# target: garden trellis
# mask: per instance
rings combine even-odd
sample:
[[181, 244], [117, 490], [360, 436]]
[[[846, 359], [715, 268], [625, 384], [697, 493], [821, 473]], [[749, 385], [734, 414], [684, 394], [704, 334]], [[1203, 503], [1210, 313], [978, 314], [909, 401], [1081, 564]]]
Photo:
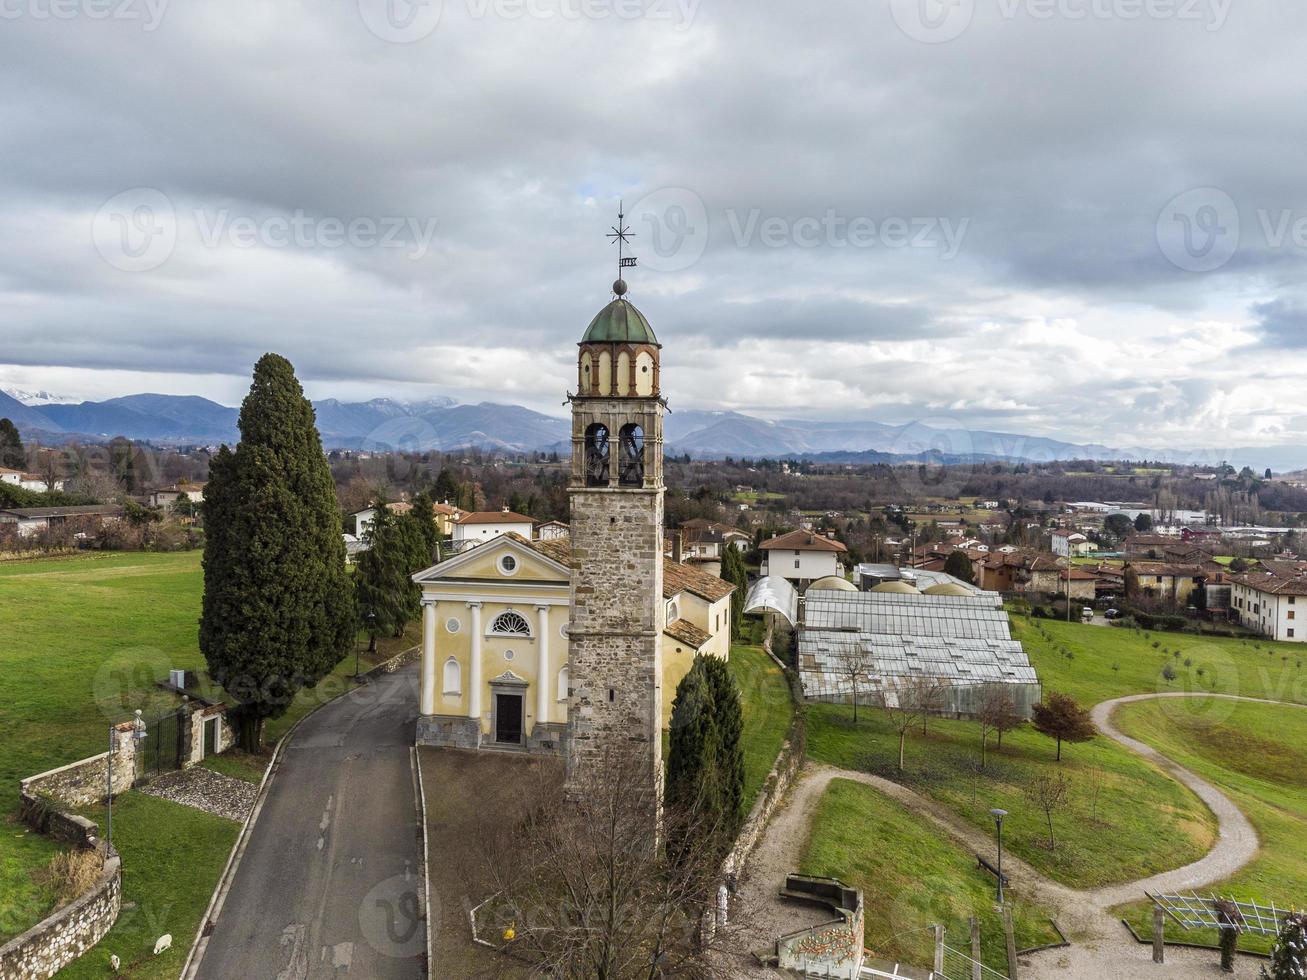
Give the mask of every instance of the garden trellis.
[[[1185, 929], [1202, 929], [1207, 928], [1219, 930], [1235, 926], [1239, 932], [1274, 937], [1279, 935], [1283, 917], [1297, 910], [1277, 908], [1274, 904], [1268, 906], [1210, 895], [1205, 897], [1197, 894], [1155, 895], [1145, 893], [1152, 902]], [[1222, 907], [1236, 911], [1239, 920], [1231, 924], [1229, 914]]]

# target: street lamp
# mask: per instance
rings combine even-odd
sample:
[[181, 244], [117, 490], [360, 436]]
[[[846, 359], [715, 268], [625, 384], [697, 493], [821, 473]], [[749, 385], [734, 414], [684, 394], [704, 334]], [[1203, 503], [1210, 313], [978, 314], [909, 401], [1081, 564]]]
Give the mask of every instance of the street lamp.
[[[117, 725], [111, 725], [109, 731], [109, 752], [106, 759], [107, 780], [106, 851], [106, 859], [112, 852], [112, 840], [113, 826], [112, 822], [114, 757], [117, 749]], [[137, 744], [147, 736], [147, 727], [142, 718], [142, 711], [136, 708], [132, 722], [132, 738]], [[133, 759], [138, 752], [133, 751]]]
[[997, 889], [998, 903], [1001, 908], [1004, 903], [1002, 860], [1002, 831], [1003, 819], [1008, 815], [1008, 811], [998, 808], [994, 808], [989, 811], [995, 819], [997, 832]]

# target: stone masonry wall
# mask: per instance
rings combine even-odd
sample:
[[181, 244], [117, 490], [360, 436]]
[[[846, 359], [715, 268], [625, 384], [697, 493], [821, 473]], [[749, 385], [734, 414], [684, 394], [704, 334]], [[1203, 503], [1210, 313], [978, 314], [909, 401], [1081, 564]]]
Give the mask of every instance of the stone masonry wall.
[[121, 874], [120, 859], [115, 855], [109, 857], [95, 885], [83, 895], [30, 930], [0, 947], [0, 980], [45, 980], [85, 953], [101, 939], [116, 920], [121, 908]]
[[[21, 780], [20, 787], [22, 795], [50, 797], [74, 806], [82, 806], [104, 800], [107, 795], [107, 784], [109, 751]], [[113, 753], [113, 784], [115, 793], [129, 789], [137, 776], [136, 741], [132, 736], [131, 722], [115, 727], [115, 749]]]
[[567, 754], [567, 782], [573, 789], [585, 784], [613, 748], [634, 749], [642, 755], [641, 767], [654, 787], [661, 769], [660, 704], [660, 635], [663, 629], [662, 562], [663, 489], [574, 488], [570, 489], [573, 556], [571, 628], [569, 634], [570, 729]]

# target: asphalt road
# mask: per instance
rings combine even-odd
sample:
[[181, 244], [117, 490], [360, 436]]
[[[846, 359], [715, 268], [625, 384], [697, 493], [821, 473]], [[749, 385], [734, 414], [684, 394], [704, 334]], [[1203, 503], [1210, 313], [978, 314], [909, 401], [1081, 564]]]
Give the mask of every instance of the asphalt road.
[[329, 977], [414, 978], [425, 977], [426, 927], [420, 911], [422, 852], [410, 750], [418, 708], [416, 665], [383, 677], [320, 708], [301, 724], [282, 751], [276, 772], [206, 946], [196, 976], [208, 980], [304, 980]]

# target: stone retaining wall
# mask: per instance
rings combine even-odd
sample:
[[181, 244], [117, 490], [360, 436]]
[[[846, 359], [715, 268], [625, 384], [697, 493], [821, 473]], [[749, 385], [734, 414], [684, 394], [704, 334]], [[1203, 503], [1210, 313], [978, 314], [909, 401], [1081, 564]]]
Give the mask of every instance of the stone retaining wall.
[[[107, 795], [107, 782], [110, 752], [106, 752], [21, 780], [19, 789], [22, 796], [49, 797], [77, 807], [103, 801]], [[115, 793], [129, 789], [136, 779], [136, 740], [132, 736], [132, 722], [126, 722], [114, 727], [113, 784]]]
[[772, 814], [784, 796], [804, 761], [806, 754], [806, 719], [799, 681], [792, 671], [787, 670], [785, 675], [789, 684], [795, 711], [787, 737], [770, 772], [723, 865], [723, 874], [730, 883], [736, 879], [759, 840]]
[[45, 980], [85, 953], [104, 936], [116, 920], [121, 908], [121, 867], [119, 857], [115, 854], [108, 858], [96, 883], [84, 894], [31, 929], [0, 947], [0, 980]]
[[375, 666], [362, 674], [363, 678], [370, 679], [387, 674], [392, 673], [409, 664], [418, 661], [421, 655], [421, 646], [415, 646]]

